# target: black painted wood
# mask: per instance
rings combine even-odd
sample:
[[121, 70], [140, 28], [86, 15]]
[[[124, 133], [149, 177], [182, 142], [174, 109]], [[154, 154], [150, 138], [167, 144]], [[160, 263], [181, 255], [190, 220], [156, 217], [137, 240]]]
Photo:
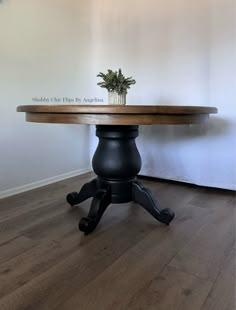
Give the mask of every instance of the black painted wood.
[[97, 178], [86, 184], [82, 187], [79, 193], [73, 192], [67, 195], [67, 201], [72, 206], [76, 205], [90, 197], [94, 197], [92, 201], [88, 216], [82, 219], [79, 224], [79, 229], [87, 234], [93, 231], [98, 224], [103, 214], [110, 203], [124, 203], [132, 201], [136, 202], [144, 208], [157, 220], [168, 225], [174, 217], [173, 211], [167, 208], [162, 210], [159, 208], [149, 189], [143, 187], [141, 183], [136, 181], [136, 177], [141, 168], [141, 158], [134, 139], [138, 136], [138, 126], [131, 125], [123, 126], [97, 125], [96, 128], [96, 134], [99, 138], [99, 142], [92, 161], [93, 169], [97, 176]]

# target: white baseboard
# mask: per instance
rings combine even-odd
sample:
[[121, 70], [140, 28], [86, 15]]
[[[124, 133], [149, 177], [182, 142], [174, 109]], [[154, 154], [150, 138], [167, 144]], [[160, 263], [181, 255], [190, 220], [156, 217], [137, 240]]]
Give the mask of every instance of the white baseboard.
[[4, 198], [17, 194], [24, 192], [40, 187], [54, 183], [60, 181], [76, 176], [92, 171], [90, 167], [87, 168], [79, 169], [71, 172], [59, 175], [45, 179], [28, 184], [21, 186], [2, 191], [0, 191], [0, 199]]
[[[17, 187], [2, 191], [0, 191], [0, 199], [2, 199], [8, 197], [37, 188], [54, 183], [60, 181], [92, 171], [92, 170], [91, 166], [86, 168], [80, 169], [67, 173], [56, 176], [38, 181], [32, 183]], [[207, 184], [195, 183], [196, 185], [213, 187], [218, 188], [233, 190], [236, 190], [235, 184], [220, 184], [212, 182], [211, 184]], [[194, 183], [190, 181], [185, 179], [181, 179], [167, 178], [170, 180], [178, 181], [188, 183]], [[160, 178], [164, 179], [168, 179], [158, 176], [148, 175], [148, 176]], [[141, 173], [141, 176], [147, 176], [147, 174]]]

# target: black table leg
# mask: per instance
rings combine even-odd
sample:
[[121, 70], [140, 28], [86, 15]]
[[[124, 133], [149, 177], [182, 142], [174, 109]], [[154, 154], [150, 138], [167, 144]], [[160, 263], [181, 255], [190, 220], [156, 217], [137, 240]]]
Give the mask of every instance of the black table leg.
[[80, 230], [87, 234], [93, 231], [98, 224], [103, 214], [110, 203], [124, 203], [132, 201], [136, 202], [144, 208], [157, 220], [168, 225], [174, 217], [174, 212], [168, 208], [160, 210], [157, 203], [153, 198], [150, 190], [145, 187], [135, 179], [141, 168], [141, 158], [135, 143], [135, 139], [138, 135], [138, 126], [126, 125], [128, 126], [116, 126], [100, 125], [96, 127], [96, 134], [99, 138], [99, 142], [93, 158], [92, 165], [97, 178], [86, 184], [82, 187], [79, 193], [74, 192], [67, 195], [67, 201], [72, 206], [76, 205], [90, 197], [94, 197], [91, 204], [90, 210], [87, 217], [81, 219], [79, 225]]
[[174, 213], [170, 208], [160, 209], [157, 202], [152, 196], [151, 191], [147, 188], [146, 188], [139, 182], [134, 180], [133, 185], [132, 196], [132, 200], [140, 205], [145, 209], [155, 218], [159, 221], [165, 224], [169, 225], [169, 224], [172, 220], [174, 217]]
[[85, 233], [86, 234], [88, 234], [94, 230], [98, 224], [104, 212], [111, 202], [111, 188], [110, 186], [106, 189], [99, 189], [96, 194], [92, 201], [92, 202], [88, 216], [81, 219], [79, 223], [79, 229]]
[[69, 193], [66, 198], [68, 203], [72, 206], [76, 205], [82, 202], [91, 197], [94, 197], [98, 189], [97, 182], [97, 181], [98, 180], [94, 179], [88, 183], [84, 184], [81, 189], [79, 193], [75, 192]]

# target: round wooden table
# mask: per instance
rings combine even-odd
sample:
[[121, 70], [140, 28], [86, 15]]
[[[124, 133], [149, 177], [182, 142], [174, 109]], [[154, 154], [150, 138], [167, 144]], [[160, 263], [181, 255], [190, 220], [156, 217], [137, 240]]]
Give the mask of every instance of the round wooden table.
[[139, 204], [144, 208], [155, 218], [159, 221], [168, 225], [174, 217], [174, 213], [170, 208], [160, 209], [156, 200], [152, 195], [149, 189], [144, 187], [136, 178], [141, 168], [141, 158], [135, 143], [135, 139], [138, 135], [138, 125], [144, 125], [161, 124], [170, 125], [199, 124], [207, 120], [210, 113], [217, 113], [216, 107], [188, 106], [136, 106], [132, 105], [122, 106], [98, 105], [26, 105], [17, 107], [17, 112], [26, 112], [26, 121], [44, 123], [87, 124], [92, 124], [96, 125], [96, 135], [100, 139], [92, 161], [93, 169], [97, 177], [88, 183], [84, 184], [79, 192], [73, 192], [67, 195], [67, 200], [70, 205], [74, 206], [91, 197], [93, 198], [89, 212], [87, 217], [82, 218], [79, 223], [79, 229], [86, 234], [90, 233], [95, 229], [108, 206], [112, 203], [124, 203], [133, 201]]

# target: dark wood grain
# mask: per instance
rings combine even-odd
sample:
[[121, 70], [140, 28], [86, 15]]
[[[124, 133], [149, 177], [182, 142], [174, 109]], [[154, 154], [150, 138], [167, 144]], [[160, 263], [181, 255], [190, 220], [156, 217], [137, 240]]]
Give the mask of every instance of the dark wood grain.
[[141, 179], [157, 195], [161, 205], [173, 208], [177, 218], [169, 228], [157, 222], [139, 206], [133, 203], [111, 206], [102, 220], [95, 234], [84, 237], [77, 229], [78, 218], [86, 212], [89, 206], [89, 201], [84, 202], [78, 209], [70, 210], [63, 198], [69, 188], [79, 186], [93, 178], [93, 173], [84, 176], [76, 177], [1, 200], [0, 207], [2, 211], [0, 239], [0, 310], [21, 310], [25, 309], [44, 310], [110, 309], [139, 310], [153, 309], [168, 310], [172, 309], [195, 310], [235, 310], [234, 294], [235, 278], [235, 225], [233, 216], [235, 211], [235, 192], [206, 188], [185, 184], [149, 179]]

